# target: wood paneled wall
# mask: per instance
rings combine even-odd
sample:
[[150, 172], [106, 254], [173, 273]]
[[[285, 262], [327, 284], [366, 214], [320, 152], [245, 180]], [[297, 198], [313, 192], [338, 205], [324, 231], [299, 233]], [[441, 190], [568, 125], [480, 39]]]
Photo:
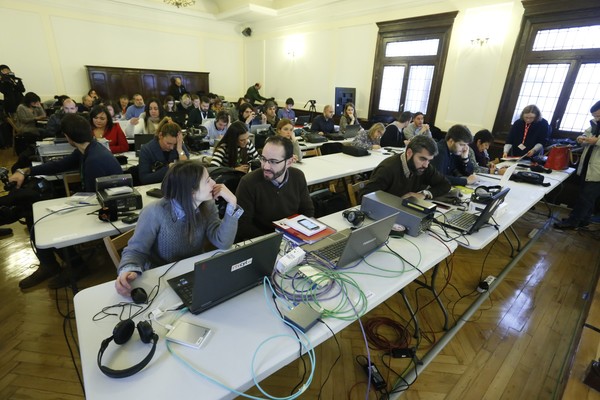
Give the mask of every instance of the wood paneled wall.
[[171, 78], [180, 77], [183, 84], [190, 93], [194, 94], [198, 92], [209, 93], [209, 72], [178, 71], [147, 69], [92, 66], [85, 66], [88, 72], [88, 76], [91, 88], [94, 88], [99, 96], [104, 99], [111, 99], [116, 101], [121, 95], [126, 94], [131, 98], [133, 94], [140, 93], [146, 99], [154, 97], [162, 101], [167, 94], [171, 82]]

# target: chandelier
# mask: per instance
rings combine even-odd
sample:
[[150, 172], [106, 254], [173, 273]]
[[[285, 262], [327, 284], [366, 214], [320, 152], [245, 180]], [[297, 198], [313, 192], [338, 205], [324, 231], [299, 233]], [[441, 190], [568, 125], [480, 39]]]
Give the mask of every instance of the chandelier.
[[176, 6], [177, 8], [190, 6], [195, 4], [195, 0], [164, 0], [165, 3]]

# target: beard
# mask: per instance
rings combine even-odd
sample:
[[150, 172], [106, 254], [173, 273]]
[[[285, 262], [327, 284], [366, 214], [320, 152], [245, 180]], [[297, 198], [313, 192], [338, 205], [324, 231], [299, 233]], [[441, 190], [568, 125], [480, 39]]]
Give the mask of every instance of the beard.
[[[267, 170], [263, 168], [263, 175], [264, 179], [270, 181], [275, 180], [282, 176], [287, 170], [287, 168], [283, 168], [281, 171], [275, 172], [271, 170]], [[267, 173], [271, 173], [268, 176]]]
[[407, 164], [409, 168], [409, 169], [412, 173], [416, 173], [417, 175], [421, 175], [425, 172], [426, 168], [421, 168], [417, 169], [413, 160], [413, 157], [411, 157], [411, 158], [407, 160]]

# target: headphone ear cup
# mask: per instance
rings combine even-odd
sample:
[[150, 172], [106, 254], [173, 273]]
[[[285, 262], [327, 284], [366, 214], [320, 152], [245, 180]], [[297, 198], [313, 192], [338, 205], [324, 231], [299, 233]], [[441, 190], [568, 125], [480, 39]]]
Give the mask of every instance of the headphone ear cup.
[[148, 321], [140, 321], [137, 325], [138, 335], [139, 333], [140, 338], [143, 343], [150, 343], [153, 337], [154, 333], [153, 329], [151, 325]]
[[126, 319], [128, 320], [121, 321], [117, 324], [113, 330], [113, 339], [116, 344], [120, 345], [126, 343], [131, 337], [134, 331], [135, 327], [135, 323], [130, 319]]
[[348, 211], [348, 210], [343, 212], [343, 217], [349, 222], [353, 224], [353, 226], [359, 226], [364, 221], [365, 217], [365, 213], [364, 213], [360, 211]]

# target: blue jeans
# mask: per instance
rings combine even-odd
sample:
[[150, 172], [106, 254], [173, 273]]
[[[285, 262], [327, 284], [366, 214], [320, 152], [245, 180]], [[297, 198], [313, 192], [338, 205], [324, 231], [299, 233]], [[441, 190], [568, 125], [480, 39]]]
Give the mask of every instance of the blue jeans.
[[587, 182], [582, 179], [578, 198], [572, 211], [567, 221], [576, 225], [583, 223], [585, 224], [589, 223], [597, 200], [600, 196], [600, 182]]

